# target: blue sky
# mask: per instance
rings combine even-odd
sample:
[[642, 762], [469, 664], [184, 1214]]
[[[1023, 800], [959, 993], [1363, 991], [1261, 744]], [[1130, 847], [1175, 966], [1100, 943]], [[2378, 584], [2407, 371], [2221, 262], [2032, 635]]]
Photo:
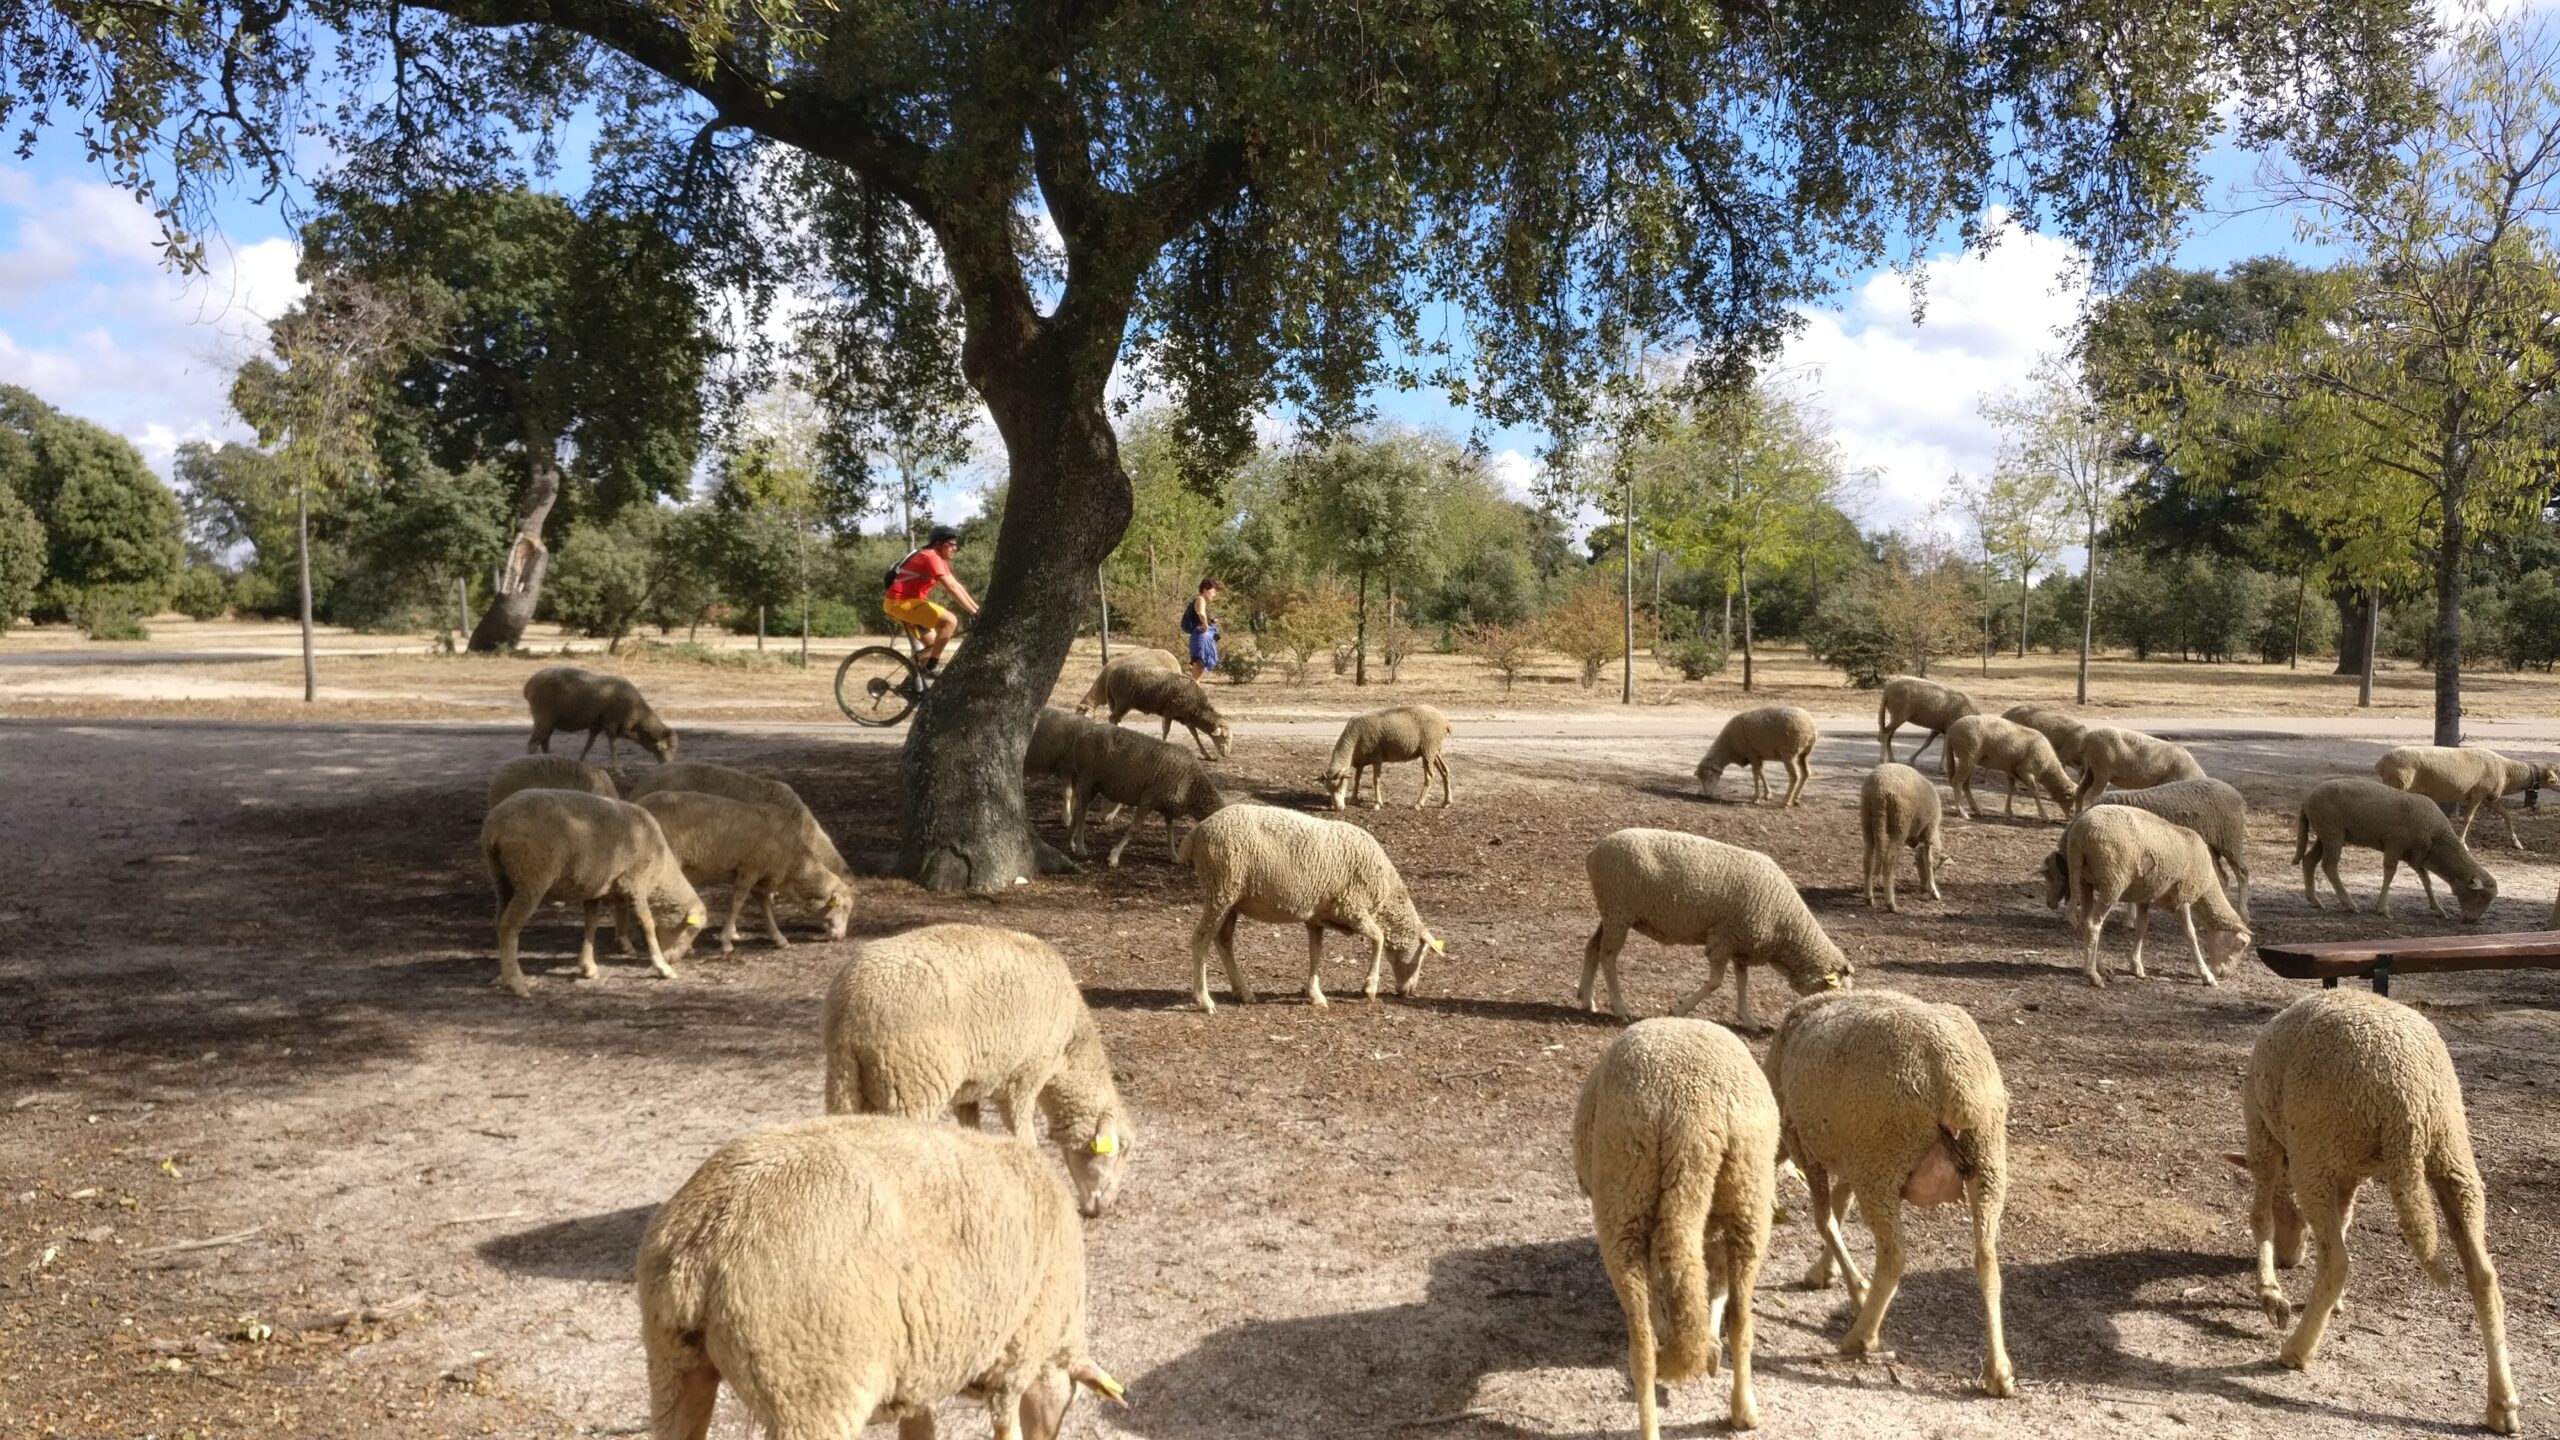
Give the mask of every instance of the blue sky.
[[[148, 211], [103, 182], [69, 139], [55, 131], [28, 162], [0, 157], [0, 382], [27, 386], [52, 403], [126, 434], [161, 471], [184, 440], [249, 438], [224, 400], [231, 371], [262, 345], [265, 323], [297, 297], [292, 236], [279, 213], [236, 198], [222, 207], [205, 275], [180, 277], [160, 265]], [[1907, 279], [1887, 270], [1862, 276], [1825, 306], [1810, 310], [1784, 361], [1828, 412], [1850, 462], [1876, 476], [1865, 510], [1871, 523], [1898, 523], [1930, 507], [1952, 473], [1987, 471], [1997, 444], [1974, 410], [1979, 396], [2022, 383], [2039, 354], [2056, 346], [2085, 293], [2071, 276], [2073, 252], [2059, 241], [2015, 231], [1988, 254], [1935, 253], [1924, 265], [1929, 304], [1925, 324], [1912, 325]], [[2199, 214], [2176, 258], [2190, 265], [2215, 265], [2267, 251], [2300, 251], [2284, 214]], [[1390, 419], [1472, 433], [1475, 421], [1435, 392], [1380, 393], [1377, 406]], [[1541, 436], [1519, 428], [1483, 432], [1505, 481], [1526, 492]], [[2254, 161], [2233, 151], [2211, 155], [2209, 205], [2227, 211]], [[940, 508], [966, 510], [966, 495], [952, 494]]]

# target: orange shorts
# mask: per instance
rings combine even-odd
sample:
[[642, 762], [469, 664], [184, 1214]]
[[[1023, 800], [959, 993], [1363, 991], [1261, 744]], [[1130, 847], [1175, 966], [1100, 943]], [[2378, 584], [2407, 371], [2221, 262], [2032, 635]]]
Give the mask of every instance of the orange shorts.
[[883, 610], [893, 620], [916, 629], [930, 632], [939, 628], [951, 613], [928, 599], [920, 597], [911, 599], [886, 598], [883, 602]]

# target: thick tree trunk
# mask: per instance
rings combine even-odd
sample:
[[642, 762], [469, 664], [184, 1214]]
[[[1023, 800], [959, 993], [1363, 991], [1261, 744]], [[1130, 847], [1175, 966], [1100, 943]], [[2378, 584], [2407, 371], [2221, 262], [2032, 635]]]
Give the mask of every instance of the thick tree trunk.
[[527, 488], [521, 503], [509, 563], [500, 574], [515, 581], [513, 589], [499, 586], [469, 642], [470, 651], [487, 653], [510, 649], [518, 645], [535, 612], [550, 556], [543, 537], [548, 518], [558, 498], [561, 480], [556, 441], [547, 436], [529, 435], [526, 440], [529, 473]]
[[2372, 702], [2379, 624], [2380, 590], [2376, 587], [2369, 587], [2364, 594], [2363, 615], [2359, 643], [2359, 659], [2355, 673], [2359, 676], [2358, 702], [2359, 708], [2371, 708]]
[[2084, 610], [2077, 671], [2076, 703], [2085, 707], [2089, 700], [2089, 672], [2093, 635], [2095, 596], [2098, 562], [2096, 511], [2089, 511], [2084, 572]]
[[973, 331], [968, 358], [972, 381], [988, 404], [1009, 456], [1007, 501], [984, 605], [919, 709], [902, 753], [898, 871], [931, 890], [994, 893], [1065, 862], [1034, 835], [1025, 806], [1022, 760], [1034, 719], [1056, 681], [1100, 568], [1131, 518], [1131, 493], [1107, 414], [1105, 392], [1119, 331], [1115, 323], [1104, 331], [1112, 342], [1081, 362], [1034, 341], [1004, 354], [998, 338]]
[[2466, 550], [2466, 531], [2461, 509], [2467, 487], [2458, 479], [2447, 485], [2442, 502], [2441, 540], [2436, 561], [2437, 612], [2435, 619], [2434, 672], [2434, 745], [2455, 746], [2461, 741], [2461, 608], [2464, 586], [2463, 561]]
[[2338, 610], [2340, 619], [2340, 639], [2337, 662], [2333, 673], [2340, 676], [2365, 674], [2371, 648], [2367, 643], [2373, 628], [2375, 609], [2369, 599], [2370, 592], [2351, 588], [2333, 591], [2331, 597]]
[[1354, 686], [1366, 686], [1366, 674], [1367, 632], [1369, 575], [1365, 569], [1360, 572], [1355, 635]]

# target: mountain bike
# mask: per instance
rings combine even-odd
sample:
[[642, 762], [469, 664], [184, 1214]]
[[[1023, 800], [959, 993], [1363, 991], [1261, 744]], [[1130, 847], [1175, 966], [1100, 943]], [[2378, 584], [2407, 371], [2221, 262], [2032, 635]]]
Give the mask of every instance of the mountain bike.
[[920, 667], [921, 631], [901, 625], [905, 649], [892, 645], [874, 645], [854, 649], [840, 664], [833, 689], [840, 708], [855, 724], [876, 728], [891, 727], [906, 720], [932, 684], [932, 677]]

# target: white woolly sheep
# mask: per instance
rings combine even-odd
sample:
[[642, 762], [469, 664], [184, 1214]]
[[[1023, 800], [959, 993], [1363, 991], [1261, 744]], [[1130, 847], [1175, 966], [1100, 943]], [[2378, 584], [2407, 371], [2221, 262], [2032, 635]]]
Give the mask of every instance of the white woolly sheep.
[[697, 886], [723, 884], [732, 890], [719, 941], [724, 957], [735, 950], [738, 916], [751, 895], [760, 902], [766, 933], [776, 948], [790, 948], [775, 916], [774, 901], [779, 895], [818, 911], [828, 941], [845, 937], [854, 896], [850, 883], [809, 846], [797, 816], [781, 809], [702, 792], [674, 790], [644, 794], [635, 801], [656, 818], [687, 880]]
[[[706, 919], [701, 901], [682, 871], [655, 817], [638, 805], [574, 791], [540, 789], [517, 792], [490, 809], [479, 840], [498, 898], [499, 985], [519, 997], [531, 992], [517, 961], [521, 928], [540, 905], [551, 900], [583, 903], [586, 921], [579, 956], [580, 978], [596, 977], [595, 932], [607, 901], [627, 909], [645, 940], [653, 970], [663, 978], [675, 978], [668, 951], [681, 959]], [[682, 913], [682, 930], [673, 944], [662, 951], [651, 906], [660, 900]]]
[[1070, 739], [1067, 758], [1069, 853], [1081, 857], [1085, 852], [1084, 836], [1096, 797], [1131, 808], [1130, 820], [1107, 858], [1113, 868], [1147, 817], [1160, 814], [1165, 818], [1169, 853], [1178, 853], [1174, 830], [1177, 819], [1204, 820], [1229, 804], [1197, 755], [1144, 735], [1109, 725], [1087, 724]]
[[614, 781], [606, 771], [580, 761], [548, 755], [526, 755], [506, 762], [492, 775], [486, 803], [492, 807], [511, 795], [527, 789], [571, 790], [611, 798], [621, 798]]
[[1363, 773], [1372, 771], [1372, 808], [1383, 807], [1383, 770], [1386, 763], [1421, 762], [1422, 783], [1414, 808], [1425, 805], [1435, 772], [1441, 782], [1444, 809], [1454, 803], [1443, 748], [1451, 729], [1445, 715], [1434, 707], [1416, 704], [1381, 708], [1353, 718], [1345, 726], [1333, 748], [1322, 777], [1332, 810], [1343, 810], [1347, 800], [1356, 804]]
[[1238, 919], [1303, 924], [1308, 936], [1307, 1000], [1315, 1006], [1327, 1004], [1318, 975], [1324, 931], [1330, 929], [1363, 936], [1372, 946], [1363, 998], [1377, 999], [1383, 964], [1392, 960], [1398, 995], [1412, 995], [1418, 987], [1423, 954], [1442, 952], [1442, 943], [1424, 926], [1402, 878], [1375, 838], [1358, 826], [1264, 805], [1231, 805], [1198, 824], [1182, 840], [1176, 859], [1194, 868], [1204, 903], [1192, 940], [1195, 1004], [1205, 1013], [1215, 1011], [1207, 983], [1212, 950], [1222, 960], [1236, 1002], [1247, 1005], [1255, 998], [1234, 954], [1234, 933]]
[[1076, 715], [1086, 715], [1105, 704], [1108, 697], [1105, 675], [1110, 668], [1124, 665], [1179, 674], [1185, 668], [1182, 658], [1167, 650], [1145, 647], [1129, 647], [1117, 650], [1074, 709]]
[[584, 759], [600, 735], [608, 742], [608, 764], [618, 767], [617, 741], [628, 740], [646, 749], [661, 763], [672, 759], [677, 747], [676, 735], [656, 714], [634, 684], [623, 677], [567, 666], [555, 666], [536, 671], [522, 687], [534, 724], [527, 751], [547, 753], [553, 732], [585, 732], [588, 737], [577, 758]]
[[2359, 776], [2324, 781], [2305, 794], [2297, 819], [2297, 862], [2302, 868], [2305, 899], [2318, 909], [2314, 867], [2324, 870], [2342, 906], [2352, 914], [2357, 908], [2339, 877], [2339, 856], [2348, 844], [2379, 850], [2385, 867], [2376, 909], [2388, 918], [2388, 893], [2399, 865], [2405, 862], [2417, 874], [2433, 914], [2447, 919], [2433, 888], [2432, 877], [2445, 877], [2465, 921], [2478, 921], [2497, 895], [2497, 879], [2475, 860], [2442, 812], [2427, 799]]
[[1694, 771], [1703, 793], [1714, 795], [1724, 770], [1736, 764], [1750, 764], [1755, 787], [1754, 804], [1763, 803], [1771, 794], [1763, 766], [1770, 761], [1781, 762], [1789, 781], [1781, 808], [1796, 807], [1810, 778], [1809, 757], [1820, 737], [1813, 715], [1797, 706], [1771, 706], [1740, 712], [1728, 720]]
[[1098, 1218], [1117, 1196], [1135, 1140], [1134, 1129], [1094, 1021], [1062, 956], [1050, 944], [1022, 932], [968, 924], [934, 924], [868, 943], [838, 974], [823, 1006], [826, 1112], [875, 1113], [926, 1119], [954, 1110], [963, 1126], [977, 1129], [982, 1104], [992, 1104], [1014, 1135], [1031, 1141], [1041, 1116], [1069, 1168], [1083, 1215]]
[[[2083, 939], [2086, 976], [2092, 985], [2104, 986], [2098, 951], [2105, 922], [2117, 903], [2132, 902], [2135, 912], [2131, 973], [2146, 977], [2142, 954], [2153, 907], [2171, 908], [2180, 916], [2204, 985], [2218, 985], [2215, 965], [2227, 966], [2245, 951], [2252, 937], [2246, 923], [2226, 898], [2208, 846], [2194, 831], [2148, 811], [2123, 805], [2104, 805], [2084, 812], [2066, 828], [2060, 849], [2046, 861], [2048, 906], [2070, 900], [2069, 917]], [[2198, 910], [2202, 910], [2203, 934], [2199, 936]]]
[[2089, 727], [2085, 722], [2067, 713], [2029, 703], [2016, 705], [2003, 712], [2002, 718], [2035, 730], [2044, 735], [2053, 748], [2057, 758], [2063, 765], [2076, 768], [2082, 764], [2082, 746]]
[[2128, 789], [2146, 788], [2203, 776], [2205, 772], [2189, 751], [2177, 744], [2134, 731], [2111, 727], [2091, 727], [2084, 733], [2081, 749], [2082, 778], [2076, 797], [2077, 806], [2084, 810], [2111, 785]]
[[751, 1132], [716, 1151], [657, 1213], [642, 1242], [635, 1277], [657, 1440], [704, 1440], [724, 1378], [761, 1431], [778, 1439], [858, 1436], [870, 1422], [900, 1421], [902, 1437], [931, 1436], [934, 1405], [960, 1395], [986, 1403], [998, 1440], [1056, 1440], [1079, 1383], [1117, 1401], [1123, 1388], [1089, 1359], [1085, 1332], [1083, 1239], [1067, 1195], [1040, 1156], [1014, 1140], [885, 1116], [832, 1116]]
[[1962, 692], [1936, 682], [1913, 676], [1894, 676], [1885, 682], [1880, 696], [1878, 730], [1884, 761], [1894, 762], [1893, 736], [1905, 722], [1929, 733], [1913, 756], [1915, 762], [1958, 718], [1977, 713], [1976, 703]]
[[1864, 842], [1863, 870], [1867, 905], [1874, 909], [1880, 887], [1885, 910], [1898, 912], [1894, 873], [1904, 848], [1914, 851], [1919, 879], [1931, 900], [1942, 898], [1935, 879], [1941, 841], [1941, 801], [1935, 785], [1913, 767], [1896, 763], [1879, 765], [1870, 772], [1861, 786], [1861, 823]]
[[2247, 808], [2245, 799], [2235, 787], [2207, 776], [2136, 789], [2112, 791], [2094, 803], [2124, 805], [2148, 811], [2194, 831], [2205, 843], [2235, 891], [2235, 906], [2243, 919], [2248, 919], [2251, 876], [2247, 862]]
[[2075, 804], [2074, 785], [2045, 736], [2037, 730], [2002, 718], [1977, 714], [1960, 717], [1946, 730], [1942, 759], [1960, 813], [1970, 820], [1977, 812], [1971, 789], [1972, 776], [1980, 769], [2003, 774], [2007, 794], [2003, 818], [2014, 818], [2014, 797], [2022, 781], [2027, 785], [2039, 819], [2047, 818], [2043, 802], [2049, 795], [2061, 807], [2063, 819], [2069, 819]]
[[1164, 722], [1159, 738], [1168, 738], [1172, 723], [1184, 723], [1204, 759], [1210, 752], [1202, 736], [1215, 744], [1217, 757], [1227, 756], [1231, 729], [1199, 684], [1183, 674], [1115, 664], [1104, 672], [1110, 720], [1115, 727], [1132, 710], [1161, 717]]
[[[1827, 1289], [1836, 1263], [1858, 1315], [1838, 1346], [1848, 1356], [1872, 1352], [1905, 1268], [1900, 1210], [1905, 1202], [1925, 1208], [1962, 1199], [1971, 1213], [1975, 1270], [1986, 1315], [1986, 1352], [1980, 1379], [1986, 1394], [2015, 1395], [2014, 1372], [2005, 1345], [1997, 1242], [2006, 1189], [2006, 1090], [1997, 1061], [1973, 1019], [1964, 1010], [1888, 990], [1811, 996], [1788, 1011], [1772, 1042], [1765, 1067], [1781, 1113], [1781, 1148], [1805, 1173], [1822, 1248], [1803, 1284]], [[1840, 1232], [1851, 1197], [1855, 1197], [1876, 1244], [1874, 1271], [1862, 1281]]]
[[708, 762], [670, 762], [635, 777], [629, 791], [633, 800], [654, 792], [679, 790], [699, 792], [787, 811], [796, 817], [804, 840], [829, 870], [850, 880], [853, 871], [795, 789], [784, 782]]
[[2486, 1195], [2469, 1140], [2460, 1084], [2444, 1043], [2428, 1019], [2385, 997], [2343, 988], [2312, 992], [2270, 1021], [2254, 1048], [2242, 1090], [2248, 1152], [2231, 1158], [2251, 1172], [2258, 1294], [2268, 1319], [2281, 1329], [2292, 1315], [2275, 1270], [2299, 1263], [2306, 1225], [2316, 1246], [2317, 1273], [2311, 1300], [2278, 1354], [2285, 1367], [2306, 1369], [2315, 1357], [2349, 1275], [2345, 1230], [2356, 1192], [2368, 1178], [2382, 1181], [2405, 1239], [2430, 1280], [2449, 1285], [2430, 1199], [2442, 1206], [2482, 1334], [2488, 1373], [2484, 1427], [2500, 1435], [2518, 1432], [2520, 1399], [2509, 1370], [2502, 1295], [2485, 1238]]
[[1738, 1431], [1757, 1427], [1752, 1381], [1753, 1297], [1771, 1226], [1780, 1119], [1769, 1085], [1741, 1040], [1719, 1025], [1683, 1019], [1647, 1019], [1628, 1028], [1605, 1050], [1580, 1090], [1572, 1133], [1578, 1187], [1589, 1197], [1601, 1256], [1625, 1317], [1629, 1374], [1643, 1440], [1659, 1436], [1655, 1386], [1716, 1372], [1719, 1339], [1730, 1347], [1733, 1374], [1728, 1421]]
[[2553, 768], [2545, 764], [2510, 760], [2494, 752], [2473, 747], [2408, 746], [2392, 749], [2376, 761], [2375, 772], [2385, 784], [2464, 811], [2460, 837], [2467, 845], [2468, 832], [2483, 807], [2493, 810], [2507, 827], [2514, 848], [2524, 850], [2510, 814], [2498, 803], [2507, 794], [2524, 793], [2530, 804], [2540, 789], [2553, 783]]
[[1591, 849], [1585, 863], [1600, 921], [1586, 945], [1578, 999], [1586, 1012], [1595, 1011], [1595, 978], [1605, 972], [1611, 1010], [1621, 1019], [1629, 1018], [1618, 976], [1617, 958], [1630, 931], [1667, 945], [1699, 945], [1710, 962], [1706, 981], [1671, 1011], [1684, 1017], [1720, 986], [1728, 963], [1735, 969], [1737, 1026], [1755, 1028], [1748, 981], [1751, 965], [1773, 965], [1798, 995], [1847, 986], [1854, 968], [1824, 931], [1777, 862], [1758, 852], [1678, 832], [1630, 827], [1607, 836]]

